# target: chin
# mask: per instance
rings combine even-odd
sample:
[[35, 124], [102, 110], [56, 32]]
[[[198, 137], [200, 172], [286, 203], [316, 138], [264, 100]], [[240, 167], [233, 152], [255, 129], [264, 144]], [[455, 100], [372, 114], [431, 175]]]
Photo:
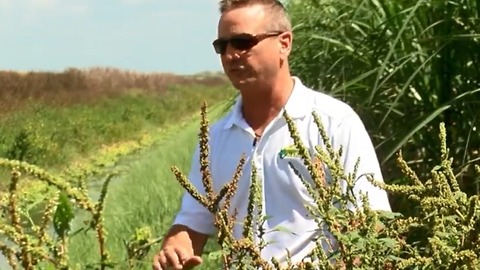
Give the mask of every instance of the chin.
[[234, 85], [232, 86], [238, 90], [243, 90], [241, 89], [245, 88], [246, 84], [243, 80], [230, 80], [232, 85]]
[[232, 79], [230, 80], [232, 84], [236, 89], [242, 90], [246, 88], [248, 88], [253, 84], [255, 80], [249, 79]]
[[257, 79], [253, 77], [249, 77], [243, 76], [231, 75], [233, 76], [229, 76], [230, 81], [234, 84], [241, 84], [241, 85], [245, 84], [249, 84], [254, 83]]

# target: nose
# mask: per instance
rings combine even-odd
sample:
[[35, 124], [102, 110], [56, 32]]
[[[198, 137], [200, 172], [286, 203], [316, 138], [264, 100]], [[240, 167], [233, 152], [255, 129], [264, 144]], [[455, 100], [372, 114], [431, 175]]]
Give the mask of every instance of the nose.
[[225, 52], [222, 56], [225, 60], [229, 61], [240, 58], [239, 51], [235, 49], [229, 44], [227, 44], [225, 51]]

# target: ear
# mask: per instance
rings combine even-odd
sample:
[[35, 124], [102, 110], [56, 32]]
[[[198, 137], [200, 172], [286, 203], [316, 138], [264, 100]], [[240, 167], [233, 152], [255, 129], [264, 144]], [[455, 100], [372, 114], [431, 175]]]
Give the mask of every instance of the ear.
[[283, 33], [279, 35], [280, 53], [280, 54], [286, 56], [284, 57], [288, 57], [291, 51], [292, 47], [293, 36], [292, 32], [288, 31]]

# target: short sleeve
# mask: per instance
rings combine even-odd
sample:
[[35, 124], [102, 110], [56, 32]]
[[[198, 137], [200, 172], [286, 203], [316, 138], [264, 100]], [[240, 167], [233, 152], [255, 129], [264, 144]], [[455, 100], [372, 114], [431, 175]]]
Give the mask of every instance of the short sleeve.
[[[182, 198], [180, 209], [175, 218], [173, 224], [177, 224], [184, 225], [197, 232], [210, 235], [215, 232], [214, 219], [214, 215], [206, 208], [192, 197], [189, 193], [185, 191]], [[204, 196], [205, 192], [202, 182], [199, 159], [199, 147], [197, 143], [193, 156], [190, 170], [188, 178], [200, 193]]]
[[[360, 161], [356, 176], [356, 181], [353, 190], [359, 206], [362, 205], [360, 193], [368, 195], [370, 206], [373, 210], [380, 210], [391, 211], [391, 208], [388, 197], [387, 192], [382, 189], [375, 187], [367, 178], [366, 174], [372, 174], [375, 181], [384, 182], [383, 177], [374, 146], [368, 133], [363, 123], [360, 118], [356, 113], [352, 112], [346, 117], [342, 119], [334, 133], [332, 141], [333, 147], [337, 152], [341, 144], [343, 147], [342, 162], [347, 175], [353, 173], [356, 162], [360, 157]], [[346, 191], [346, 184], [344, 189]]]

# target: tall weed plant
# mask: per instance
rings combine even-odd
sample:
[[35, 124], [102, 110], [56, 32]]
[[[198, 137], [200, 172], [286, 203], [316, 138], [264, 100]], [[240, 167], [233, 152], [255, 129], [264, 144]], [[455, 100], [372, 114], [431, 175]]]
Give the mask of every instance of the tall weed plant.
[[[247, 215], [243, 221], [243, 236], [239, 239], [232, 235], [233, 226], [236, 222], [236, 209], [231, 209], [230, 202], [236, 191], [240, 175], [244, 173], [245, 157], [241, 157], [236, 172], [231, 181], [218, 190], [214, 190], [210, 173], [209, 152], [209, 128], [205, 105], [202, 109], [202, 120], [199, 138], [200, 150], [199, 158], [203, 187], [195, 187], [177, 167], [171, 168], [182, 187], [215, 216], [215, 225], [218, 230], [217, 239], [221, 250], [216, 253], [227, 269], [402, 269], [478, 269], [480, 265], [480, 195], [469, 196], [461, 190], [452, 168], [453, 160], [448, 149], [445, 124], [441, 122], [439, 131], [435, 131], [440, 140], [440, 163], [429, 171], [429, 176], [421, 179], [404, 159], [400, 151], [397, 155], [397, 163], [408, 182], [407, 184], [387, 184], [376, 182], [374, 178], [369, 177], [370, 182], [392, 194], [396, 194], [421, 205], [421, 209], [412, 216], [406, 216], [397, 212], [374, 211], [369, 207], [368, 198], [362, 194], [361, 206], [353, 192], [356, 176], [356, 169], [352, 172], [346, 172], [340, 162], [343, 150], [333, 148], [319, 117], [314, 113], [315, 122], [322, 138], [324, 147], [317, 146], [314, 157], [309, 156], [309, 151], [300, 138], [294, 122], [285, 111], [284, 115], [296, 150], [292, 151], [299, 154], [310, 174], [311, 182], [298, 173], [314, 202], [305, 206], [317, 223], [319, 228], [326, 228], [331, 235], [322, 235], [315, 241], [317, 245], [302, 261], [293, 263], [289, 260], [282, 264], [274, 259], [267, 261], [262, 258], [261, 251], [268, 244], [261, 241], [265, 231], [262, 227], [263, 222], [267, 217], [262, 215], [262, 187], [253, 163], [252, 166]], [[412, 235], [423, 233], [422, 241], [411, 241]], [[298, 172], [299, 168], [290, 163], [292, 171]], [[328, 243], [329, 249], [325, 250], [324, 240]], [[346, 191], [341, 190], [344, 182], [347, 187]], [[480, 166], [475, 166], [477, 173], [480, 174]], [[326, 175], [331, 175], [331, 179], [326, 179]]]

